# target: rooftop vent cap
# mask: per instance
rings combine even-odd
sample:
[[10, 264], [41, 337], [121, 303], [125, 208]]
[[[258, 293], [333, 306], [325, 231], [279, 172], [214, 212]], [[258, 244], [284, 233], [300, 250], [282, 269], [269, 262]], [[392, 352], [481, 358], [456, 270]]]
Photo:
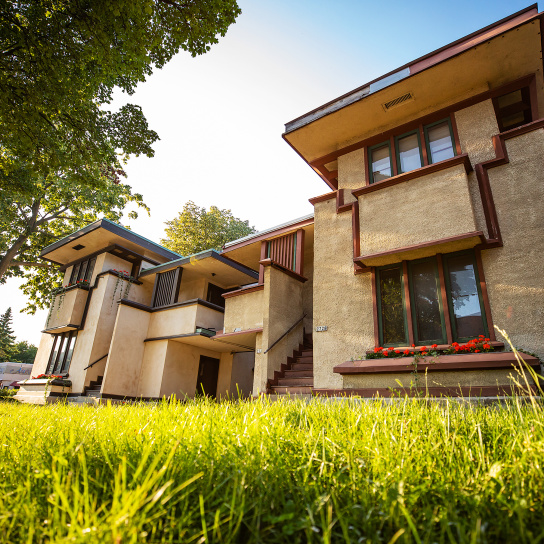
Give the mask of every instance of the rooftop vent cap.
[[408, 93], [382, 104], [384, 111], [389, 111], [389, 110], [414, 99], [414, 96], [412, 92], [408, 92]]

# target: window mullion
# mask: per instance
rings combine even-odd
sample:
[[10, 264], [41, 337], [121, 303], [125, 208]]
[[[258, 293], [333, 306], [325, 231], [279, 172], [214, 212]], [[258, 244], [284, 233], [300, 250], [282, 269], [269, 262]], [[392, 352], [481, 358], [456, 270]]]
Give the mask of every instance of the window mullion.
[[420, 149], [422, 154], [423, 160], [423, 166], [428, 166], [429, 164], [425, 135], [423, 127], [423, 124], [420, 124], [418, 128], [419, 133], [420, 145]]
[[394, 136], [390, 136], [390, 159], [392, 167], [392, 176], [397, 176], [398, 174], [398, 170], [396, 156], [396, 151], [395, 140]]
[[411, 303], [409, 283], [408, 263], [405, 259], [402, 263], [403, 282], [404, 290], [404, 301], [405, 311], [406, 325], [408, 336], [408, 344], [411, 345], [415, 344], [415, 338], [413, 324], [413, 320], [411, 308]]
[[446, 331], [447, 343], [451, 345], [453, 341], [453, 336], [451, 324], [449, 304], [446, 287], [445, 275], [444, 272], [442, 254], [437, 254], [437, 261], [439, 277], [441, 297], [442, 302], [443, 310], [444, 323]]

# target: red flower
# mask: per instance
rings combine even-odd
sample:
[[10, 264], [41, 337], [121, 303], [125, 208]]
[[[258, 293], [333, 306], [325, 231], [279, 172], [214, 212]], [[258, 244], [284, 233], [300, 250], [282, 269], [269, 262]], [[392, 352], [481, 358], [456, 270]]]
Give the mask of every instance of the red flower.
[[387, 357], [389, 353], [387, 352], [389, 351], [384, 351], [383, 353], [385, 357]]
[[457, 353], [460, 349], [460, 348], [458, 345], [454, 347], [454, 348]]
[[396, 354], [400, 354], [400, 351], [396, 350], [393, 352]]
[[490, 345], [486, 343], [486, 344], [483, 345], [483, 348], [486, 349], [491, 349], [491, 345]]
[[410, 351], [407, 349], [403, 352], [405, 356], [406, 354], [407, 356], [410, 355]]
[[411, 347], [414, 348], [415, 346], [415, 344], [412, 344]]
[[378, 353], [380, 350], [380, 348], [374, 348], [374, 353]]
[[434, 349], [435, 349], [439, 346], [436, 344], [434, 344], [431, 346], [433, 350]]
[[422, 346], [420, 349], [422, 352], [428, 349], [427, 348], [426, 346]]
[[476, 353], [480, 352], [480, 350], [478, 349], [476, 349], [475, 352]]

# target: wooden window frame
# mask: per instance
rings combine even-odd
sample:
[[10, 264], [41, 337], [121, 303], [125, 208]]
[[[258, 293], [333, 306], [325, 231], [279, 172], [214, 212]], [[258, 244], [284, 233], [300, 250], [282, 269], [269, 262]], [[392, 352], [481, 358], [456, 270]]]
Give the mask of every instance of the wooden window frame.
[[[490, 311], [480, 254], [478, 250], [464, 250], [446, 254], [438, 254], [431, 257], [376, 267], [373, 276], [373, 294], [375, 298], [375, 309], [377, 333], [375, 338], [377, 346], [388, 347], [401, 347], [415, 345], [442, 344], [443, 343], [450, 344], [454, 341], [463, 343], [475, 337], [458, 337], [456, 328], [451, 295], [451, 288], [449, 277], [448, 259], [470, 254], [476, 281], [483, 327], [485, 336], [494, 341], [495, 337], [492, 330], [493, 326]], [[437, 294], [443, 335], [442, 339], [420, 341], [418, 335], [414, 299], [414, 293], [411, 269], [413, 265], [425, 261], [434, 261], [435, 276], [437, 283]], [[380, 271], [389, 270], [394, 268], [400, 268], [405, 337], [406, 343], [383, 343], [382, 306], [380, 287]]]
[[[50, 374], [66, 376], [68, 375], [70, 365], [77, 340], [77, 330], [71, 330], [58, 334], [54, 335], [54, 340], [50, 355], [46, 369], [46, 374]], [[68, 360], [69, 349], [72, 339], [74, 339], [74, 344], [72, 354]], [[66, 346], [65, 352], [62, 357], [60, 357], [62, 352], [60, 348]], [[59, 348], [55, 356], [55, 349], [60, 341]]]
[[[533, 90], [529, 84], [513, 90], [492, 98], [492, 101], [499, 130], [500, 133], [515, 129], [515, 128], [536, 120], [534, 117], [533, 95]], [[507, 109], [507, 108], [511, 109], [510, 114], [517, 113], [516, 108], [518, 111], [529, 112], [529, 120], [524, 119], [524, 122], [505, 129], [502, 120], [504, 114], [501, 114], [501, 110]], [[512, 104], [504, 108], [500, 108], [499, 103], [499, 99], [506, 95], [511, 94], [518, 91], [521, 91], [522, 101], [517, 103]]]
[[400, 270], [401, 289], [401, 296], [402, 300], [404, 321], [405, 341], [404, 343], [396, 343], [388, 344], [388, 346], [395, 347], [405, 346], [409, 341], [409, 333], [408, 335], [409, 327], [408, 318], [406, 310], [406, 301], [405, 296], [406, 292], [405, 281], [405, 275], [402, 263], [397, 263], [376, 268], [375, 283], [376, 281], [376, 290], [378, 333], [378, 337], [380, 345], [383, 345], [383, 331], [382, 308], [380, 281], [380, 272], [397, 268]]
[[392, 150], [391, 139], [382, 142], [374, 145], [367, 148], [368, 165], [369, 177], [370, 177], [369, 182], [370, 184], [377, 183], [374, 179], [374, 173], [372, 167], [372, 154], [374, 150], [387, 146], [389, 151], [390, 166], [391, 172], [391, 177], [395, 176], [395, 167], [394, 169], [395, 162]]
[[74, 264], [70, 275], [69, 284], [76, 284], [77, 281], [84, 280], [87, 276], [89, 269], [91, 269], [91, 273], [88, 279], [89, 283], [96, 264], [96, 257], [95, 256], [82, 260]]
[[[395, 157], [397, 164], [397, 173], [400, 174], [405, 173], [402, 169], [402, 164], [400, 158], [400, 153], [398, 144], [399, 140], [404, 138], [415, 134], [417, 137], [419, 153], [421, 164], [420, 168], [425, 166], [424, 158], [419, 127], [417, 127], [412, 130], [404, 133], [400, 135], [394, 137]], [[412, 170], [407, 170], [410, 171], [417, 170], [417, 168]]]
[[428, 133], [429, 129], [435, 126], [443, 123], [447, 123], [448, 125], [451, 140], [454, 157], [457, 156], [457, 148], [455, 134], [452, 126], [451, 117], [447, 117], [437, 121], [427, 124], [423, 126], [423, 131], [424, 135], [426, 152], [427, 154], [428, 164], [437, 164], [432, 161], [432, 157]]

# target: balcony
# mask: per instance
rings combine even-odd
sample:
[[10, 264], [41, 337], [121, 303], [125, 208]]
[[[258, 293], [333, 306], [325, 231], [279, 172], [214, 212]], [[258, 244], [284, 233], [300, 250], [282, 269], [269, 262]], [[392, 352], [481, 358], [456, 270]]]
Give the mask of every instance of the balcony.
[[75, 285], [62, 290], [53, 299], [45, 326], [45, 332], [50, 332], [59, 333], [80, 328], [82, 324], [82, 320], [86, 303], [89, 293], [88, 286], [83, 286]]
[[263, 328], [263, 317], [264, 285], [255, 285], [248, 288], [238, 290], [224, 295], [225, 301], [225, 310], [224, 333], [230, 333]]
[[468, 173], [472, 170], [467, 155], [460, 155], [451, 159], [396, 176], [375, 184], [366, 186], [353, 192], [359, 201], [360, 255], [356, 260], [363, 267], [380, 266], [402, 261], [426, 257], [441, 252], [446, 253], [471, 248], [485, 241], [483, 233], [477, 228], [469, 186]]

